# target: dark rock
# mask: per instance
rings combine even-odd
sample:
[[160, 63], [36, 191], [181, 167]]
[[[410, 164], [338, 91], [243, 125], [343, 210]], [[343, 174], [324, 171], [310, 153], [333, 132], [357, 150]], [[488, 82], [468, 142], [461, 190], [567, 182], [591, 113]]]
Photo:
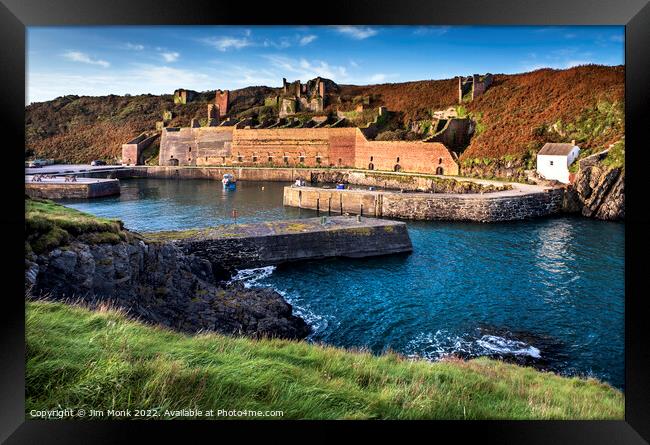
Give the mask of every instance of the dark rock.
[[215, 274], [210, 261], [200, 257], [183, 253], [181, 249], [169, 243], [147, 244], [141, 241], [91, 245], [76, 240], [66, 247], [39, 255], [29, 254], [25, 260], [25, 285], [33, 297], [55, 299], [70, 299], [94, 306], [107, 303], [122, 308], [131, 316], [150, 323], [159, 324], [185, 332], [211, 331], [257, 337], [263, 336], [299, 339], [307, 336], [311, 329], [302, 319], [292, 314], [292, 308], [281, 295], [271, 289], [249, 289], [239, 285], [221, 285], [215, 276], [223, 275], [223, 270]]

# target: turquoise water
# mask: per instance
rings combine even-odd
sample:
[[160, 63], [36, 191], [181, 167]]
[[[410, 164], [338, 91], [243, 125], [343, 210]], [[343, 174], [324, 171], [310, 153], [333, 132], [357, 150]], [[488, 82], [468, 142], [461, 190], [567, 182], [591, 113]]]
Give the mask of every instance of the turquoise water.
[[[281, 293], [314, 328], [310, 340], [345, 347], [366, 348], [377, 353], [390, 349], [411, 356], [434, 360], [451, 353], [466, 357], [488, 355], [569, 375], [587, 375], [597, 377], [620, 388], [624, 387], [624, 224], [599, 221], [578, 217], [558, 217], [503, 224], [443, 222], [407, 222], [414, 249], [412, 254], [354, 260], [337, 259], [242, 271], [235, 278], [250, 286], [271, 286]], [[88, 201], [62, 201], [68, 205], [97, 215], [121, 218], [127, 227], [134, 230], [182, 229], [234, 222], [231, 211], [237, 208], [238, 222], [315, 216], [315, 212], [282, 207], [282, 183], [239, 182], [237, 191], [224, 191], [220, 183], [200, 180], [122, 180], [122, 196]]]

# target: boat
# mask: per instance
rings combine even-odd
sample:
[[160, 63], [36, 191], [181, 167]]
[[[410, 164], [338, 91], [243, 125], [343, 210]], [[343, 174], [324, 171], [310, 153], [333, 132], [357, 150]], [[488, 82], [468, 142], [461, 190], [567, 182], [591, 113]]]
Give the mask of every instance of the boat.
[[236, 187], [236, 181], [234, 175], [230, 174], [224, 174], [223, 177], [222, 182], [224, 189], [234, 190]]

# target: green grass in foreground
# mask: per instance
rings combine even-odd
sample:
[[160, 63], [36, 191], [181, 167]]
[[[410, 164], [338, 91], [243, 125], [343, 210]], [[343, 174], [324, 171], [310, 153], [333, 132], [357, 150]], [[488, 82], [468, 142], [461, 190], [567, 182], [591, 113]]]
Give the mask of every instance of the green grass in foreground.
[[380, 356], [294, 341], [236, 338], [213, 334], [189, 336], [127, 320], [120, 313], [108, 310], [95, 312], [58, 303], [28, 302], [26, 317], [27, 351], [26, 389], [26, 410], [56, 408], [89, 409], [192, 409], [283, 410], [284, 418], [351, 419], [357, 418], [508, 419], [624, 419], [624, 398], [621, 392], [593, 379], [566, 378], [484, 358], [468, 361], [452, 360], [434, 363], [410, 361], [391, 353]]
[[76, 237], [85, 242], [93, 244], [106, 242], [115, 243], [126, 239], [126, 234], [122, 229], [122, 223], [118, 220], [96, 217], [45, 199], [31, 198], [25, 198], [26, 249], [31, 249], [39, 253], [58, 247], [66, 245], [72, 237]]

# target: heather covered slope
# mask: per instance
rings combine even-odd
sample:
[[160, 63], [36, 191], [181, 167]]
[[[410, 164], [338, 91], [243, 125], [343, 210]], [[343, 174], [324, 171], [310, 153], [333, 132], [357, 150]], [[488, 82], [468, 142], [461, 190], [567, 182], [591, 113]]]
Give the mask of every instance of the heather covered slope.
[[[589, 65], [563, 70], [544, 69], [517, 75], [496, 75], [494, 83], [485, 94], [474, 101], [462, 104], [462, 109], [478, 122], [477, 131], [461, 158], [462, 162], [478, 159], [505, 157], [524, 158], [540, 148], [546, 141], [564, 141], [575, 139], [584, 148], [605, 148], [611, 143], [618, 141], [624, 133], [624, 66], [613, 67]], [[205, 122], [207, 112], [206, 105], [214, 100], [214, 91], [200, 93], [198, 100], [184, 105], [174, 105], [172, 95], [161, 95], [83, 97], [69, 96], [26, 106], [26, 148], [33, 150], [36, 157], [55, 158], [71, 162], [86, 162], [98, 158], [112, 159], [119, 158], [121, 144], [143, 131], [154, 129], [164, 110], [173, 110], [174, 116], [171, 125], [188, 125], [192, 117]], [[364, 86], [342, 85], [329, 102], [326, 111], [353, 109], [355, 103], [365, 96], [373, 107], [383, 105], [396, 113], [405, 129], [410, 121], [428, 119], [433, 111], [457, 105], [457, 78]], [[278, 88], [262, 87], [250, 87], [231, 91], [232, 114], [265, 109], [264, 98], [278, 93]]]
[[484, 157], [496, 158], [506, 155], [520, 155], [529, 150], [539, 150], [545, 142], [568, 141], [575, 139], [583, 149], [604, 148], [620, 139], [624, 134], [624, 66], [611, 67], [590, 65], [563, 70], [544, 69], [525, 74], [496, 76], [494, 83], [486, 93], [466, 105], [467, 110], [479, 121], [479, 131], [462, 155], [461, 159]]

